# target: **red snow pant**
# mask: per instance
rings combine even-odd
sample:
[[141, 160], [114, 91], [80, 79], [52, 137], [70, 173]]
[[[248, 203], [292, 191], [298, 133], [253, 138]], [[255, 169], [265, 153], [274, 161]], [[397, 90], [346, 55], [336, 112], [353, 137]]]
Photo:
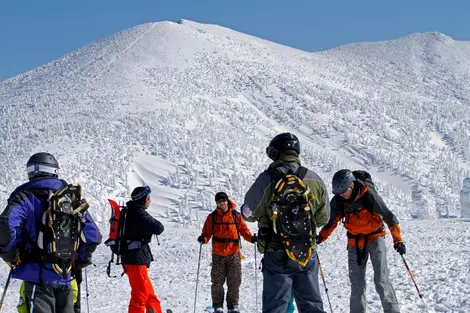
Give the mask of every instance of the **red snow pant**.
[[131, 288], [131, 298], [128, 310], [129, 313], [162, 313], [160, 302], [156, 295], [155, 295], [153, 287], [150, 280], [148, 276], [147, 265], [123, 265], [126, 274], [127, 274]]

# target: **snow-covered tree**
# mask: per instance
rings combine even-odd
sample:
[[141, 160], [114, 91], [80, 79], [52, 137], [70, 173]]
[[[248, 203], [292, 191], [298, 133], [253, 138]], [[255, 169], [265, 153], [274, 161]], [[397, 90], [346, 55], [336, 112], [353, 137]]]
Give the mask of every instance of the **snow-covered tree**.
[[414, 185], [412, 189], [412, 204], [415, 209], [416, 217], [419, 219], [436, 219], [438, 215], [436, 208], [436, 203], [434, 197], [422, 186], [418, 185]]
[[463, 184], [462, 188], [460, 192], [460, 201], [461, 213], [461, 217], [466, 218], [470, 218], [470, 177], [468, 177], [463, 180]]

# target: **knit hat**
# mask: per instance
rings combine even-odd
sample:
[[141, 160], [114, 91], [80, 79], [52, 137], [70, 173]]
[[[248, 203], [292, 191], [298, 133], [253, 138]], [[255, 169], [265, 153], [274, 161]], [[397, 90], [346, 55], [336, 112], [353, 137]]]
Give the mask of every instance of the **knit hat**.
[[146, 200], [146, 196], [151, 194], [151, 190], [149, 186], [146, 186], [142, 187], [137, 187], [132, 191], [131, 196], [132, 201], [138, 203], [144, 204]]
[[217, 202], [223, 200], [227, 200], [229, 199], [227, 194], [224, 192], [220, 192], [216, 193], [215, 197], [215, 201]]

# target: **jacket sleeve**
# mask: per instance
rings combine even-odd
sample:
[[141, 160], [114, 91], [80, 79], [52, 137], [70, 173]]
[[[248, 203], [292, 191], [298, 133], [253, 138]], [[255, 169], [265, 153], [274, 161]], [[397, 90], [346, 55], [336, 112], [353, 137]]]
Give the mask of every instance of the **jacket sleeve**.
[[3, 212], [0, 216], [0, 256], [7, 262], [11, 262], [16, 259], [17, 251], [16, 247], [21, 246], [22, 238], [21, 239], [22, 232], [28, 217], [34, 218], [32, 215], [32, 202], [35, 199], [29, 199], [25, 194], [21, 193], [16, 196], [17, 197], [12, 198]]
[[159, 235], [164, 231], [164, 227], [163, 224], [156, 219], [152, 217], [149, 213], [143, 210], [142, 210], [141, 214], [139, 214], [138, 222], [137, 224], [139, 228], [139, 232], [149, 234], [155, 235]]
[[315, 179], [314, 181], [310, 181], [310, 185], [312, 185], [311, 191], [313, 195], [312, 199], [309, 199], [312, 206], [312, 208], [316, 209], [314, 215], [315, 220], [317, 227], [323, 226], [327, 224], [329, 220], [330, 212], [330, 204], [329, 197], [326, 186], [324, 182], [316, 173], [312, 173]]
[[204, 243], [206, 243], [211, 239], [212, 235], [212, 229], [213, 225], [212, 224], [213, 218], [212, 214], [209, 214], [206, 218], [205, 222], [203, 227], [202, 234], [203, 235], [205, 240]]
[[238, 219], [238, 229], [242, 237], [247, 241], [251, 242], [252, 236], [253, 236], [251, 232], [246, 224], [240, 216]]
[[260, 174], [248, 191], [245, 196], [244, 203], [241, 208], [241, 212], [243, 219], [249, 222], [256, 222], [261, 216], [266, 214], [266, 210], [267, 204], [269, 200], [268, 198], [270, 193], [268, 188], [272, 185], [272, 180], [270, 175], [268, 171], [264, 171], [264, 172]]
[[402, 238], [398, 220], [394, 214], [388, 208], [383, 200], [373, 188], [369, 188], [367, 193], [371, 208], [373, 213], [379, 215], [387, 225], [391, 233], [394, 243], [402, 241]]
[[327, 239], [332, 233], [336, 228], [338, 224], [341, 220], [343, 216], [343, 214], [339, 211], [337, 207], [336, 198], [333, 198], [330, 204], [331, 211], [330, 212], [330, 217], [328, 222], [321, 230], [319, 234], [319, 235], [321, 242], [323, 242], [327, 240]]
[[85, 265], [90, 264], [92, 260], [92, 255], [96, 249], [98, 245], [102, 242], [102, 235], [99, 230], [89, 212], [86, 212], [84, 218], [85, 216], [85, 221], [82, 226], [83, 228], [82, 230], [84, 237], [85, 235], [86, 243], [81, 240], [79, 250], [78, 249], [79, 262]]

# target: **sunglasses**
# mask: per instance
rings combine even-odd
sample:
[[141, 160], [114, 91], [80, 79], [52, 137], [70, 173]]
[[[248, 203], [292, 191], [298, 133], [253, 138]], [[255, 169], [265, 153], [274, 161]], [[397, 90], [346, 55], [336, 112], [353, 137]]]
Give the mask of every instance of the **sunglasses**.
[[217, 204], [225, 202], [228, 202], [228, 199], [223, 199], [216, 201]]

